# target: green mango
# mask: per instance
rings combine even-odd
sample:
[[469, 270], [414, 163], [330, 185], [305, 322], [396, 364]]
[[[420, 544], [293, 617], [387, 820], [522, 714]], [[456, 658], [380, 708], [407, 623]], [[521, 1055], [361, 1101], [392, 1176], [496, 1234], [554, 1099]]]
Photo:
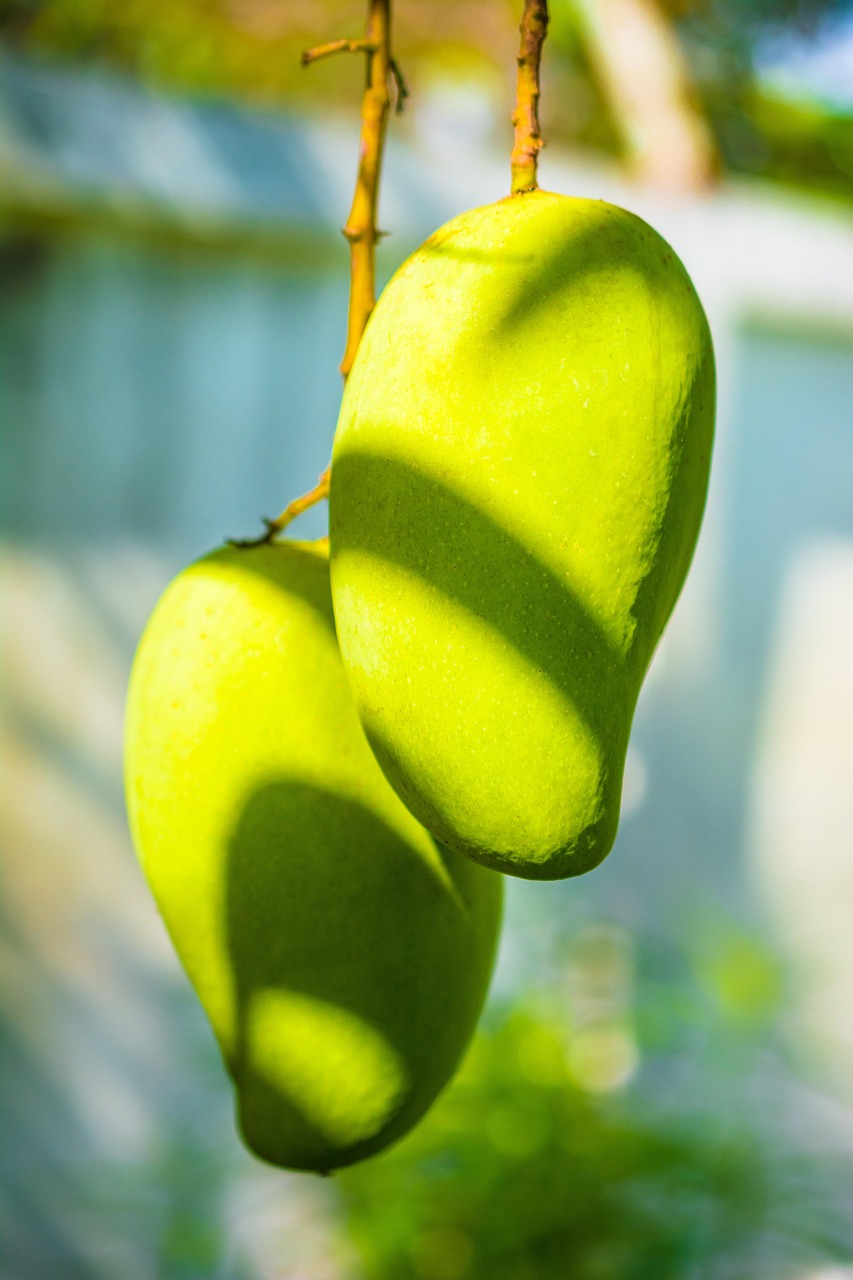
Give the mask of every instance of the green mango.
[[126, 720], [126, 790], [133, 841], [172, 940], [211, 1023], [236, 1089], [239, 1124], [249, 1149], [274, 1165], [325, 1172], [369, 1156], [406, 1132], [424, 1113], [453, 1072], [475, 1025], [487, 988], [499, 928], [501, 878], [436, 845], [389, 788], [365, 741], [341, 666], [331, 608], [327, 551], [322, 545], [288, 543], [249, 550], [224, 548], [188, 567], [170, 584], [151, 617], [133, 666]]
[[708, 325], [690, 279], [670, 247], [640, 218], [606, 203], [536, 191], [463, 214], [434, 234], [397, 272], [378, 301], [347, 384], [333, 450], [330, 507], [332, 593], [342, 655], [365, 731], [386, 776], [414, 815], [444, 844], [501, 871], [537, 880], [585, 873], [604, 858], [615, 840], [630, 725], [642, 680], [686, 574], [700, 525], [707, 487], [714, 419], [714, 361]]

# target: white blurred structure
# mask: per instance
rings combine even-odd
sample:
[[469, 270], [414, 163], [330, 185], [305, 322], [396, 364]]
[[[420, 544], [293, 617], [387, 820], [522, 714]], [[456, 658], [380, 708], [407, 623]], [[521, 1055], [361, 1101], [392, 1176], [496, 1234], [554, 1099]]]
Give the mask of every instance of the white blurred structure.
[[796, 988], [789, 1015], [794, 1041], [818, 1050], [831, 1083], [853, 1101], [853, 541], [824, 541], [804, 546], [790, 564], [779, 611], [757, 753], [752, 797], [751, 846], [757, 880], [795, 962]]

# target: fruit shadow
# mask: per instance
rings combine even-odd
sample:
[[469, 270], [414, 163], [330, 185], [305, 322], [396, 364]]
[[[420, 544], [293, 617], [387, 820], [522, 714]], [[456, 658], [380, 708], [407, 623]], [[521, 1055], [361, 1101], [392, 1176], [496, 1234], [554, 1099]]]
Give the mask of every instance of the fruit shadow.
[[[508, 252], [505, 246], [499, 244], [489, 249], [472, 248], [459, 242], [465, 234], [461, 228], [442, 229], [427, 240], [419, 251], [419, 255], [448, 258], [461, 263], [502, 270], [503, 291], [491, 327], [494, 336], [528, 323], [539, 312], [544, 312], [552, 325], [555, 305], [565, 295], [569, 280], [576, 291], [584, 277], [618, 269], [620, 273], [632, 272], [642, 277], [651, 291], [669, 286], [668, 276], [677, 260], [673, 252], [641, 218], [603, 202], [578, 201], [585, 206], [594, 203], [596, 216], [585, 226], [579, 226], [570, 238], [556, 237], [549, 242], [538, 241], [529, 253]], [[650, 252], [643, 254], [637, 252], [638, 242], [647, 242]], [[506, 272], [507, 266], [522, 267], [522, 271]], [[686, 274], [682, 270], [685, 288], [690, 288]]]
[[230, 544], [220, 548], [214, 557], [205, 557], [205, 564], [220, 563], [234, 569], [260, 578], [266, 586], [281, 591], [280, 579], [283, 561], [288, 561], [286, 596], [296, 596], [314, 611], [320, 621], [334, 634], [334, 621], [331, 606], [328, 572], [318, 572], [318, 562], [327, 569], [327, 560], [312, 549], [312, 544], [282, 541], [247, 549]]
[[[235, 1076], [250, 1076], [255, 1109], [295, 1135], [298, 1146], [309, 1151], [327, 1148], [328, 1140], [301, 1099], [298, 1078], [290, 1090], [259, 1075], [250, 1033], [258, 997], [278, 993], [310, 998], [333, 1027], [336, 1011], [343, 1011], [390, 1049], [400, 1080], [382, 1123], [405, 1128], [412, 1121], [411, 1082], [432, 1081], [436, 1091], [455, 1064], [442, 1029], [448, 1003], [472, 1005], [466, 1014], [472, 1027], [479, 1007], [459, 982], [459, 966], [466, 958], [447, 939], [472, 933], [462, 884], [458, 895], [449, 894], [440, 869], [432, 870], [406, 840], [358, 801], [304, 781], [282, 777], [260, 786], [249, 796], [236, 823], [228, 850], [225, 909], [227, 950], [236, 1010]], [[447, 877], [456, 882], [462, 861], [436, 846]]]
[[[529, 323], [532, 316], [541, 311], [546, 319], [533, 319], [534, 325], [552, 324], [555, 311], [566, 294], [568, 280], [573, 285], [572, 307], [577, 308], [577, 294], [584, 278], [602, 274], [623, 276], [630, 274], [642, 280], [650, 296], [671, 288], [671, 272], [680, 269], [685, 289], [692, 290], [688, 278], [673, 252], [641, 218], [598, 201], [601, 207], [599, 218], [568, 241], [558, 240], [540, 247], [532, 268], [507, 291], [496, 327], [498, 333]], [[600, 308], [600, 295], [591, 297], [591, 310], [594, 315]], [[647, 253], [638, 252], [638, 242], [647, 245]], [[566, 346], [570, 349], [570, 333]]]
[[[399, 459], [352, 450], [335, 461], [333, 474], [332, 527], [337, 556], [367, 552], [416, 576], [495, 632], [569, 701], [606, 751], [623, 734], [624, 708], [632, 698], [625, 657], [571, 585], [488, 514], [442, 482]], [[382, 742], [368, 734], [380, 761], [385, 754]], [[410, 640], [412, 662], [418, 662], [416, 634]], [[338, 506], [346, 508], [345, 519], [338, 518]], [[476, 701], [480, 691], [472, 687], [470, 696]], [[357, 510], [347, 507], [351, 500], [359, 503]]]

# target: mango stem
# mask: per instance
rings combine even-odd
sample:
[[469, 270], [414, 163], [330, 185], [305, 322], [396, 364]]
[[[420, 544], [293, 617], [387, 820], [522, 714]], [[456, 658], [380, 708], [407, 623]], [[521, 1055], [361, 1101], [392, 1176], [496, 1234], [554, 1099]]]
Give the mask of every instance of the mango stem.
[[385, 133], [390, 102], [389, 78], [392, 73], [392, 60], [390, 50], [390, 0], [369, 0], [366, 34], [367, 58], [366, 86], [362, 102], [359, 162], [352, 207], [342, 232], [350, 245], [351, 273], [347, 341], [340, 369], [345, 380], [351, 368], [362, 334], [375, 304], [375, 247], [377, 240], [376, 215]]
[[[389, 80], [393, 78], [396, 88], [396, 111], [401, 111], [408, 91], [398, 65], [390, 54], [391, 0], [369, 0], [365, 38], [358, 40], [339, 40], [304, 51], [302, 65], [343, 52], [365, 53], [367, 62], [365, 91], [362, 99], [359, 161], [353, 202], [342, 233], [350, 245], [350, 283], [347, 336], [340, 372], [346, 380], [369, 317], [375, 305], [375, 246], [381, 234], [376, 226], [378, 197], [387, 120], [390, 104]], [[253, 539], [229, 540], [231, 545], [246, 548], [271, 543], [299, 515], [329, 496], [330, 471], [327, 467], [312, 490], [291, 501], [276, 519], [264, 518], [265, 532]]]
[[320, 476], [316, 485], [305, 494], [291, 501], [275, 520], [268, 517], [261, 518], [266, 530], [255, 538], [237, 539], [227, 539], [228, 544], [239, 549], [246, 549], [271, 543], [296, 517], [329, 496], [330, 468], [328, 466]]
[[546, 36], [549, 19], [547, 0], [526, 0], [520, 26], [521, 42], [517, 62], [518, 68], [516, 106], [512, 116], [514, 128], [514, 143], [510, 158], [512, 195], [537, 190], [537, 172], [538, 154], [544, 144], [541, 134], [538, 113], [538, 105], [540, 94], [540, 69], [542, 46]]

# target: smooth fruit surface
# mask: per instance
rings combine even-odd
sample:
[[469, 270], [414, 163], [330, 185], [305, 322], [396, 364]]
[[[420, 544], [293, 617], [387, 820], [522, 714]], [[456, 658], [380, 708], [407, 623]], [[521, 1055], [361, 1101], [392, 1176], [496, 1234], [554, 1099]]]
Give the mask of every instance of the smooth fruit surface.
[[603, 202], [532, 192], [466, 213], [437, 232], [399, 270], [378, 301], [347, 384], [333, 452], [330, 517], [333, 598], [341, 649], [363, 725], [387, 777], [415, 816], [443, 843], [503, 871], [531, 878], [558, 878], [586, 872], [606, 855], [615, 839], [628, 734], [642, 679], [687, 572], [700, 524], [707, 486], [714, 418], [714, 363], [707, 322], [688, 275], [668, 245], [638, 217]]
[[247, 550], [222, 549], [190, 566], [171, 583], [152, 615], [134, 662], [126, 720], [126, 788], [133, 841], [173, 942], [211, 1022], [235, 1086], [240, 1124], [248, 1146], [260, 1157], [285, 1167], [326, 1171], [370, 1155], [412, 1127], [448, 1080], [472, 1032], [486, 992], [497, 937], [501, 902], [501, 878], [436, 845], [389, 788], [364, 739], [341, 666], [332, 616], [326, 551], [316, 545], [290, 543]]

